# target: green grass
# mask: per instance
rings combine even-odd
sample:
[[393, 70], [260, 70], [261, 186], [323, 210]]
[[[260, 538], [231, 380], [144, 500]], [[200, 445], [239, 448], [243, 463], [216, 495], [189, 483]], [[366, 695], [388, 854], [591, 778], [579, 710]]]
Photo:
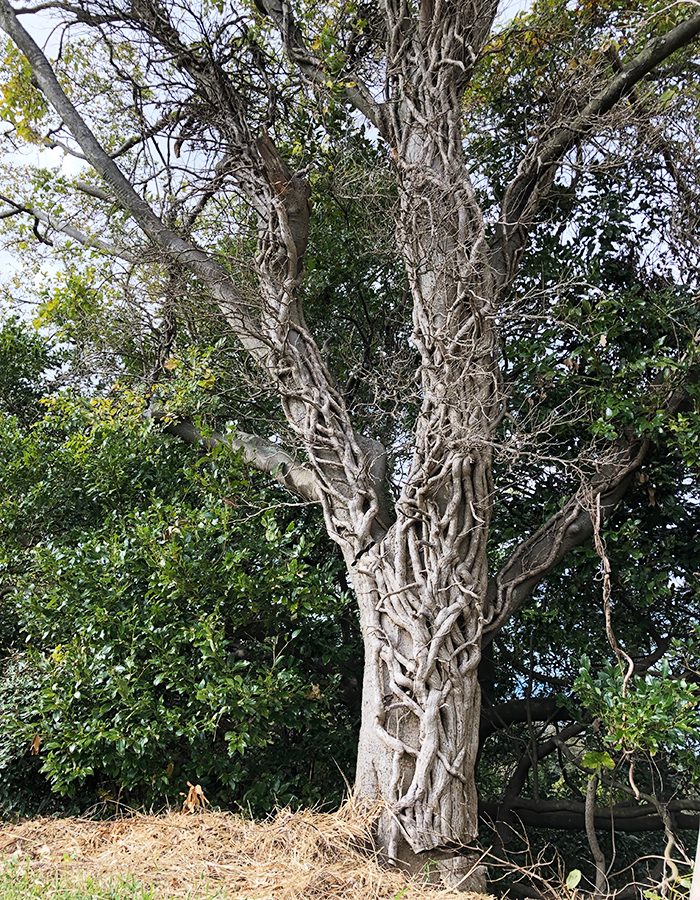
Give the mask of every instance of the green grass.
[[[161, 891], [157, 896], [152, 888], [132, 878], [113, 878], [97, 881], [90, 876], [82, 878], [78, 875], [45, 875], [40, 872], [30, 870], [25, 865], [8, 862], [0, 870], [0, 900], [168, 900]], [[221, 892], [196, 892], [196, 900], [223, 900], [224, 896]], [[181, 895], [177, 900], [184, 900]]]

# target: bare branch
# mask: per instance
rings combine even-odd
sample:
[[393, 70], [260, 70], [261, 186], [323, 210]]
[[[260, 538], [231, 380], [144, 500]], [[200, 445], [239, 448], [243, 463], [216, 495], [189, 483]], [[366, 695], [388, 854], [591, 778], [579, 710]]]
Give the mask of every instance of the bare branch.
[[74, 186], [80, 191], [96, 199], [102, 200], [102, 201], [114, 203], [114, 198], [107, 192], [94, 185], [88, 183], [81, 180], [74, 181]]
[[167, 115], [160, 118], [151, 126], [142, 133], [134, 135], [123, 142], [121, 146], [110, 155], [112, 159], [118, 158], [140, 143], [144, 142], [155, 135], [165, 126], [169, 124], [174, 124], [182, 118], [181, 114], [177, 112], [172, 112]]
[[592, 537], [594, 528], [590, 512], [591, 497], [600, 497], [601, 518], [607, 517], [626, 493], [635, 473], [642, 463], [650, 446], [648, 441], [639, 441], [619, 447], [617, 458], [604, 466], [590, 484], [581, 488], [571, 499], [534, 534], [522, 543], [489, 583], [486, 607], [488, 611], [483, 642], [487, 643], [544, 579], [565, 557], [574, 548], [580, 546]]
[[[117, 257], [133, 265], [144, 261], [129, 250], [117, 247], [93, 235], [87, 235], [76, 228], [67, 223], [56, 220], [46, 213], [32, 205], [20, 204], [1, 194], [0, 200], [10, 205], [13, 209], [0, 214], [1, 219], [16, 214], [26, 214], [41, 222], [54, 232], [58, 232], [88, 248], [99, 250], [110, 256]], [[46, 242], [46, 238], [39, 237], [41, 241]]]
[[87, 156], [70, 147], [66, 143], [48, 136], [42, 139], [42, 144], [49, 149], [60, 149], [66, 154], [83, 161], [88, 161]]
[[209, 450], [219, 445], [223, 445], [234, 451], [240, 451], [244, 460], [254, 468], [271, 476], [284, 488], [310, 503], [319, 503], [321, 498], [317, 483], [313, 473], [308, 467], [300, 463], [277, 445], [258, 436], [237, 430], [231, 435], [225, 436], [218, 431], [205, 435], [196, 428], [192, 422], [185, 420], [173, 421], [171, 415], [163, 411], [151, 410], [145, 415], [162, 426], [163, 431], [179, 438], [189, 444], [198, 444]]

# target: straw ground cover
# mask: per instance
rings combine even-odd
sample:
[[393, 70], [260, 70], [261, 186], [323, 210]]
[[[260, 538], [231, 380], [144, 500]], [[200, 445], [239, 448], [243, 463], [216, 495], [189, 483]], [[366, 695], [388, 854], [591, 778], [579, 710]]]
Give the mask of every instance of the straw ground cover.
[[348, 804], [335, 814], [284, 810], [264, 823], [228, 813], [201, 811], [196, 813], [172, 812], [156, 816], [139, 814], [108, 821], [39, 818], [16, 824], [8, 824], [0, 829], [0, 900], [39, 897], [55, 900], [177, 900], [181, 898], [255, 900], [391, 900], [446, 900], [470, 895], [434, 887], [382, 866], [374, 853], [371, 838], [372, 818]]

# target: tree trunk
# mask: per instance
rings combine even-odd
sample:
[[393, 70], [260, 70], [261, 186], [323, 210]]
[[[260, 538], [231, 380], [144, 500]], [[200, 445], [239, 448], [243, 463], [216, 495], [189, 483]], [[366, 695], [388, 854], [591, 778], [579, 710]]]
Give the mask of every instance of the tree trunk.
[[464, 879], [471, 864], [462, 862], [462, 872], [454, 872], [455, 854], [476, 837], [478, 810], [474, 773], [478, 744], [480, 705], [478, 673], [487, 572], [485, 550], [491, 499], [490, 453], [478, 457], [455, 455], [449, 462], [450, 484], [437, 493], [451, 500], [439, 505], [424, 492], [411, 510], [406, 508], [406, 489], [397, 520], [384, 539], [349, 564], [359, 600], [365, 651], [362, 721], [355, 792], [358, 798], [382, 801], [378, 831], [379, 847], [391, 860], [414, 871], [435, 860], [444, 881], [475, 887], [474, 878]]
[[486, 547], [492, 506], [492, 446], [501, 411], [494, 322], [494, 284], [486, 249], [483, 220], [463, 160], [457, 103], [436, 110], [417, 88], [392, 126], [400, 201], [397, 240], [402, 252], [413, 299], [413, 345], [420, 355], [420, 409], [415, 429], [415, 452], [396, 509], [396, 521], [383, 539], [348, 563], [358, 593], [365, 646], [365, 676], [356, 786], [357, 797], [382, 800], [378, 837], [381, 849], [391, 859], [415, 871], [434, 861], [444, 883], [484, 890], [483, 868], [468, 875], [472, 862], [459, 854], [477, 836], [478, 806], [474, 772], [479, 742], [480, 696], [478, 676], [487, 585]]

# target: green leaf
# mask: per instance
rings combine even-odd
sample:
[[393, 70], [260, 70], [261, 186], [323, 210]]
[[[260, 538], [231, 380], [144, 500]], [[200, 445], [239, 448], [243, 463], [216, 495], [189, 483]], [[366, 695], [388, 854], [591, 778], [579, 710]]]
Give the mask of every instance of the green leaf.
[[605, 767], [611, 770], [615, 768], [615, 763], [607, 751], [589, 751], [584, 754], [582, 762], [584, 767], [598, 771], [601, 767]]
[[573, 890], [577, 887], [581, 880], [582, 876], [582, 872], [578, 869], [572, 869], [569, 873], [566, 879], [565, 884], [568, 890]]

